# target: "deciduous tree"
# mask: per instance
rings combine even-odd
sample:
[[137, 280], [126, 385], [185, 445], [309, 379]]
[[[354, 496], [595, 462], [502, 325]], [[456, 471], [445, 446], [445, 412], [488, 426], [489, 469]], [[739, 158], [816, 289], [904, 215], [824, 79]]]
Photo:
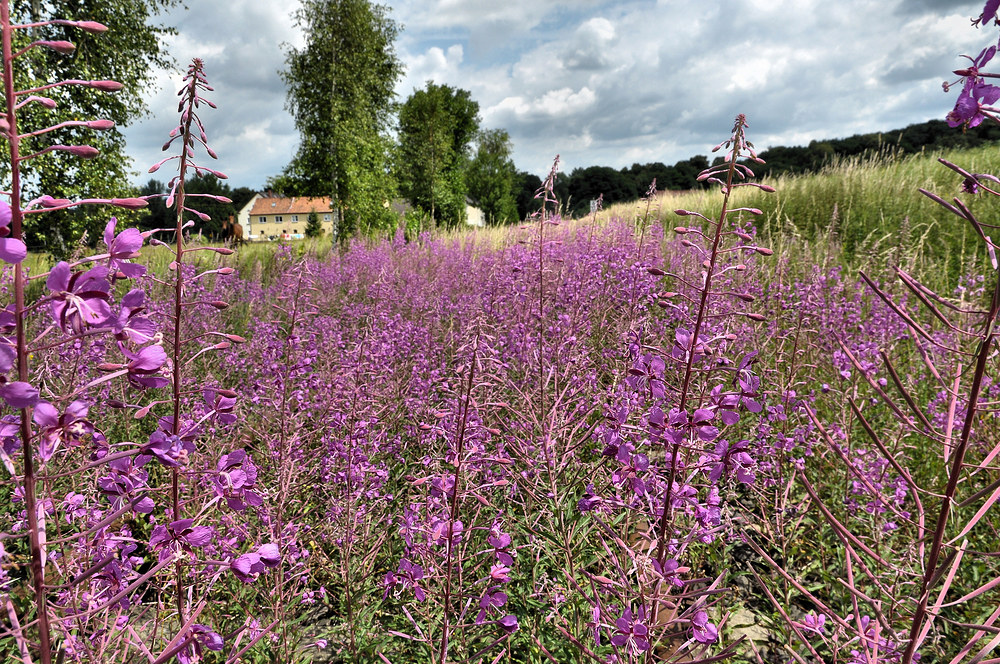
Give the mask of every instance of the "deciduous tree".
[[391, 142], [388, 136], [396, 106], [394, 88], [403, 71], [393, 44], [399, 30], [387, 7], [364, 0], [305, 0], [294, 17], [306, 36], [305, 47], [288, 50], [283, 78], [288, 88], [287, 104], [301, 136], [297, 154], [286, 168], [281, 186], [285, 194], [308, 196], [331, 196], [338, 215], [338, 236], [345, 239], [360, 230], [390, 229], [396, 222], [387, 204], [395, 195], [395, 187], [389, 170]]
[[513, 147], [508, 133], [503, 129], [482, 130], [478, 136], [477, 151], [469, 166], [467, 179], [469, 191], [469, 195], [484, 213], [487, 225], [495, 225], [513, 223], [519, 219], [514, 191], [517, 172], [512, 157]]
[[399, 115], [399, 147], [397, 170], [401, 192], [413, 205], [429, 212], [436, 222], [449, 226], [459, 225], [465, 220], [466, 171], [469, 160], [469, 147], [479, 128], [479, 107], [468, 91], [428, 81], [424, 90], [416, 90], [401, 107]]

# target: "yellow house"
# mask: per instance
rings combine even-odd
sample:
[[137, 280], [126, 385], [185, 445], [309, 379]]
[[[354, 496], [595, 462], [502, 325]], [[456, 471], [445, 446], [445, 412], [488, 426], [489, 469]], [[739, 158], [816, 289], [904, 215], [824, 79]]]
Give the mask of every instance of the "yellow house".
[[285, 239], [300, 239], [305, 237], [306, 226], [310, 212], [314, 212], [318, 215], [324, 235], [333, 235], [335, 231], [335, 217], [329, 197], [283, 197], [267, 193], [254, 198], [248, 204], [249, 210], [241, 210], [240, 217], [246, 212], [246, 222], [244, 226], [244, 237], [253, 241], [271, 241]]

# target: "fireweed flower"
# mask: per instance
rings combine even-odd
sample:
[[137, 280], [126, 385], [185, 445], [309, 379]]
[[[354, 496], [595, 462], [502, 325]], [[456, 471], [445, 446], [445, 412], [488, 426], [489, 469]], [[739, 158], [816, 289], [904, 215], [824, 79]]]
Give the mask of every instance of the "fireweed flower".
[[191, 547], [201, 548], [210, 544], [216, 531], [211, 526], [193, 526], [194, 519], [180, 519], [165, 525], [158, 525], [153, 528], [149, 541], [150, 548], [154, 551], [160, 551], [159, 560], [164, 560], [178, 550], [187, 550]]
[[713, 623], [709, 621], [707, 612], [703, 610], [698, 610], [692, 620], [692, 635], [694, 639], [701, 643], [709, 644], [714, 643], [718, 640], [718, 629]]
[[[422, 567], [412, 563], [404, 557], [400, 562], [396, 573], [387, 572], [383, 580], [384, 592], [383, 599], [388, 597], [391, 591], [397, 596], [402, 591], [412, 587], [416, 601], [423, 602], [426, 597], [425, 592], [418, 583], [424, 577], [424, 571]], [[395, 590], [398, 585], [400, 590]]]
[[645, 608], [641, 607], [634, 617], [630, 609], [626, 608], [622, 616], [616, 620], [617, 633], [611, 639], [612, 644], [620, 648], [625, 648], [630, 655], [637, 655], [650, 649], [650, 644], [648, 638], [648, 627], [644, 624], [645, 616]]
[[230, 569], [239, 580], [245, 583], [252, 583], [268, 568], [273, 568], [280, 564], [280, 552], [276, 544], [268, 543], [258, 548], [256, 552], [249, 552], [238, 557], [230, 563]]
[[973, 25], [978, 25], [985, 26], [991, 22], [996, 20], [998, 10], [1000, 10], [1000, 0], [986, 0], [983, 11], [979, 17], [973, 21]]
[[811, 613], [804, 616], [802, 623], [797, 623], [802, 629], [819, 634], [823, 634], [825, 630], [826, 614], [821, 614]]
[[172, 468], [186, 465], [190, 454], [197, 451], [193, 441], [183, 439], [185, 438], [158, 430], [151, 434], [147, 444], [142, 451], [150, 453], [164, 465]]
[[83, 518], [91, 514], [91, 510], [86, 506], [87, 497], [72, 491], [64, 497], [62, 508], [64, 512], [67, 523], [71, 523], [75, 520]]
[[39, 400], [39, 393], [38, 389], [26, 382], [20, 381], [16, 381], [0, 385], [0, 395], [9, 406], [15, 409], [20, 409], [34, 406]]
[[684, 587], [684, 580], [679, 576], [691, 570], [690, 568], [680, 566], [679, 562], [673, 558], [668, 558], [661, 567], [659, 561], [653, 560], [652, 564], [655, 571], [659, 574], [672, 585], [676, 587]]
[[208, 410], [214, 412], [216, 421], [222, 425], [226, 425], [234, 423], [237, 419], [234, 413], [236, 402], [236, 398], [231, 396], [226, 396], [214, 389], [206, 389], [203, 394]]
[[632, 388], [638, 391], [648, 391], [653, 398], [660, 399], [665, 396], [665, 390], [663, 376], [665, 368], [665, 361], [657, 355], [644, 355], [638, 359], [633, 367], [628, 370], [626, 381]]
[[999, 111], [991, 106], [1000, 99], [1000, 87], [984, 83], [975, 83], [964, 88], [958, 99], [954, 108], [946, 118], [949, 125], [953, 127], [963, 126], [972, 128], [977, 126], [992, 113]]
[[[116, 459], [108, 463], [110, 474], [98, 478], [97, 482], [99, 491], [110, 501], [112, 510], [117, 510], [140, 495], [148, 486], [149, 473], [141, 468], [150, 457], [141, 455], [137, 458], [127, 457]], [[147, 496], [142, 496], [133, 506], [133, 511], [144, 514], [152, 513], [155, 505], [152, 499]]]
[[517, 617], [513, 615], [508, 615], [497, 621], [497, 623], [505, 633], [510, 634], [514, 633], [519, 629], [519, 625]]
[[37, 404], [33, 413], [33, 419], [40, 429], [39, 455], [43, 461], [47, 461], [60, 446], [75, 447], [83, 443], [87, 437], [94, 433], [94, 425], [86, 419], [88, 414], [88, 407], [83, 401], [73, 401], [62, 414], [50, 403], [43, 401]]
[[491, 565], [490, 576], [493, 581], [501, 583], [510, 583], [510, 568], [501, 563]]
[[227, 503], [231, 509], [241, 512], [245, 510], [247, 506], [260, 507], [263, 503], [263, 499], [254, 489], [257, 479], [257, 468], [244, 450], [240, 449], [222, 456], [217, 464], [217, 473], [212, 479], [213, 486], [217, 495], [226, 499]]
[[143, 237], [140, 231], [134, 228], [127, 229], [116, 235], [114, 231], [118, 220], [113, 216], [109, 221], [104, 231], [104, 241], [108, 248], [109, 256], [109, 267], [112, 273], [120, 272], [127, 278], [136, 278], [145, 274], [146, 270], [145, 266], [133, 263], [130, 260], [139, 256], [138, 252], [143, 243]]
[[170, 382], [167, 378], [157, 375], [167, 362], [167, 355], [163, 347], [157, 344], [144, 347], [137, 352], [133, 352], [119, 342], [119, 346], [128, 361], [126, 365], [128, 381], [139, 388], [158, 388], [166, 386]]
[[708, 495], [704, 504], [697, 504], [695, 517], [701, 525], [703, 529], [701, 536], [698, 538], [703, 542], [710, 542], [714, 540], [714, 535], [712, 531], [720, 525], [721, 521], [721, 497], [717, 487], [713, 486], [709, 489]]
[[122, 342], [129, 341], [140, 345], [149, 343], [156, 338], [157, 332], [155, 325], [150, 319], [142, 315], [145, 311], [145, 292], [134, 288], [121, 299], [119, 313], [112, 325], [116, 339]]
[[646, 495], [646, 484], [642, 476], [649, 470], [650, 462], [645, 454], [634, 452], [634, 445], [627, 443], [619, 447], [616, 458], [621, 465], [612, 475], [612, 481], [617, 484], [627, 483], [631, 491], [638, 496]]
[[0, 259], [11, 264], [16, 264], [22, 262], [27, 255], [27, 248], [23, 241], [18, 239], [9, 237], [10, 231], [9, 226], [12, 220], [12, 211], [10, 205], [5, 201], [0, 201]]
[[[977, 127], [987, 116], [983, 111], [994, 111], [988, 106], [1000, 99], [1000, 88], [986, 83], [979, 70], [989, 63], [997, 52], [997, 47], [992, 46], [982, 50], [977, 57], [963, 56], [971, 62], [970, 66], [954, 72], [962, 77], [959, 81], [943, 84], [946, 92], [960, 81], [965, 81], [954, 108], [947, 116], [948, 124], [953, 127]], [[982, 16], [990, 14], [988, 5]]]
[[961, 188], [962, 192], [972, 194], [978, 194], [983, 186], [987, 186], [982, 184], [981, 180], [988, 180], [995, 183], [1000, 183], [1000, 178], [992, 174], [984, 173], [976, 173], [964, 179]]
[[448, 545], [448, 540], [451, 539], [453, 545], [462, 541], [464, 529], [463, 521], [457, 520], [452, 524], [448, 519], [439, 519], [434, 523], [428, 536], [430, 544], [444, 547]]
[[711, 392], [709, 396], [709, 401], [711, 408], [715, 409], [720, 419], [724, 425], [729, 426], [736, 424], [740, 418], [738, 410], [740, 402], [740, 395], [728, 392], [723, 392], [723, 385], [717, 385]]
[[203, 649], [217, 652], [222, 650], [224, 646], [224, 638], [204, 625], [193, 624], [190, 631], [189, 644], [184, 649], [177, 653], [177, 659], [182, 664], [195, 664], [202, 661], [201, 653]]
[[724, 477], [735, 473], [739, 482], [748, 485], [753, 484], [756, 478], [755, 472], [756, 463], [747, 451], [750, 443], [746, 440], [741, 440], [732, 445], [726, 440], [721, 440], [716, 443], [716, 447], [713, 454], [717, 461], [709, 467], [709, 479], [713, 482], [717, 482]]
[[498, 609], [506, 604], [508, 600], [507, 594], [500, 590], [500, 586], [491, 586], [479, 601], [480, 610], [475, 620], [475, 624], [479, 625], [483, 624], [486, 620], [487, 613], [494, 609]]
[[586, 512], [594, 510], [598, 504], [602, 503], [602, 498], [599, 497], [593, 484], [588, 484], [584, 493], [584, 497], [579, 500], [577, 507], [580, 512]]
[[492, 549], [492, 552], [498, 562], [504, 565], [509, 566], [513, 564], [513, 556], [508, 550], [512, 542], [510, 535], [504, 533], [500, 530], [498, 525], [494, 525], [490, 535], [486, 541]]
[[50, 272], [46, 282], [47, 287], [51, 293], [49, 297], [51, 311], [56, 323], [66, 332], [79, 334], [88, 326], [100, 326], [111, 318], [112, 314], [109, 304], [111, 287], [107, 280], [108, 268], [104, 266], [96, 266], [84, 272], [71, 272], [68, 262], [60, 261]]

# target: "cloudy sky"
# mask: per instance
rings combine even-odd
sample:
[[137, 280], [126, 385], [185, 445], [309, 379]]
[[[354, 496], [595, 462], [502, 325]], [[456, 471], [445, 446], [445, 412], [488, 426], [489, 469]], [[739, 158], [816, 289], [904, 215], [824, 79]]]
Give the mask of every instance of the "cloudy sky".
[[[945, 115], [954, 103], [953, 94], [942, 93], [941, 82], [960, 64], [959, 53], [977, 54], [995, 34], [970, 28], [969, 19], [981, 11], [983, 2], [952, 0], [589, 0], [383, 0], [402, 29], [396, 50], [407, 71], [397, 88], [400, 101], [429, 80], [469, 90], [479, 103], [483, 127], [507, 129], [513, 139], [517, 167], [543, 176], [559, 153], [563, 171], [593, 165], [619, 167], [656, 160], [669, 164], [707, 151], [726, 137], [736, 113], [747, 114], [751, 139], [759, 147], [806, 144], [810, 140], [897, 128]], [[290, 14], [295, 5], [267, 0], [189, 0], [190, 9], [178, 9], [161, 18], [179, 30], [168, 46], [181, 66], [195, 56], [204, 59], [219, 110], [202, 113], [212, 144], [232, 185], [260, 188], [268, 176], [279, 173], [294, 153], [299, 138], [285, 106], [285, 90], [279, 75], [287, 47], [303, 45]], [[161, 72], [148, 100], [154, 115], [124, 131], [138, 171], [159, 159], [159, 148], [174, 124], [179, 73]]]

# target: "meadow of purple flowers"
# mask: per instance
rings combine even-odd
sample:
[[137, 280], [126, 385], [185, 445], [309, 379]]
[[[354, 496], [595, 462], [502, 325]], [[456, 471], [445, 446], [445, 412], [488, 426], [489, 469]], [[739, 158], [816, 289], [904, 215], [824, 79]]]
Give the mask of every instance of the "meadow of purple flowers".
[[[720, 187], [724, 202], [717, 218], [678, 209], [683, 226], [650, 224], [654, 189], [638, 219], [561, 220], [551, 196], [555, 168], [540, 192], [542, 213], [509, 234], [360, 241], [321, 260], [282, 247], [265, 279], [235, 270], [228, 248], [184, 246], [191, 202], [182, 185], [200, 144], [212, 154], [198, 116], [211, 89], [197, 60], [187, 71], [175, 133], [177, 173], [164, 197], [178, 211], [171, 266], [161, 275], [146, 271], [138, 252], [161, 235], [108, 225], [101, 253], [30, 276], [23, 267], [22, 217], [82, 203], [49, 197], [22, 202], [17, 163], [48, 151], [16, 125], [20, 104], [41, 102], [42, 89], [14, 89], [15, 54], [6, 1], [2, 0], [6, 135], [14, 168], [9, 202], [0, 201], [0, 291], [9, 305], [0, 314], [0, 457], [5, 469], [0, 517], [0, 656], [20, 662], [465, 662], [709, 662], [987, 662], [1000, 640], [1000, 556], [994, 506], [999, 498], [994, 329], [1000, 305], [995, 263], [941, 296], [899, 268], [852, 276], [774, 254], [757, 240], [752, 209], [738, 206], [742, 187], [771, 188], [753, 182], [754, 151], [741, 115], [704, 179]], [[971, 123], [993, 112], [979, 70], [993, 54], [987, 51], [972, 63], [953, 120]], [[978, 230], [992, 255], [991, 226], [976, 220], [972, 200], [926, 194]], [[991, 192], [992, 177], [957, 170], [967, 191]], [[87, 145], [50, 147], [86, 158]], [[108, 92], [112, 82], [70, 81]], [[134, 208], [144, 200], [91, 201]], [[97, 23], [63, 23], [99, 33]]]

